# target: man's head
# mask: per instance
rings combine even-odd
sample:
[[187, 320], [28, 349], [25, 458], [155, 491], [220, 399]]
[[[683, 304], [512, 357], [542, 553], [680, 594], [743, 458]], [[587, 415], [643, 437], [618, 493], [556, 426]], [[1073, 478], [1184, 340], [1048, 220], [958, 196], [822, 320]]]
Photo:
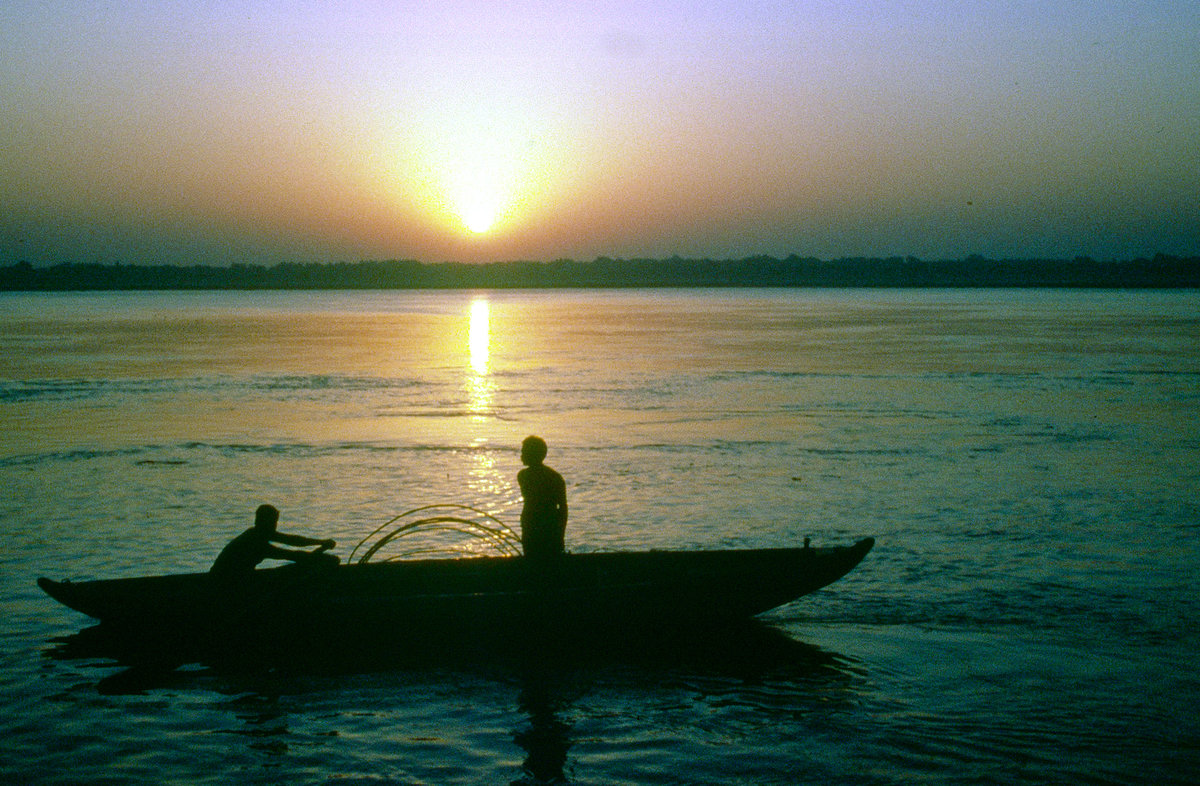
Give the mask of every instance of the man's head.
[[544, 461], [548, 450], [546, 442], [542, 438], [535, 436], [529, 436], [522, 442], [521, 458], [522, 462], [527, 465], [532, 466], [540, 464]]
[[271, 505], [267, 504], [263, 504], [257, 509], [255, 519], [255, 528], [262, 529], [273, 533], [276, 529], [280, 513], [278, 509]]

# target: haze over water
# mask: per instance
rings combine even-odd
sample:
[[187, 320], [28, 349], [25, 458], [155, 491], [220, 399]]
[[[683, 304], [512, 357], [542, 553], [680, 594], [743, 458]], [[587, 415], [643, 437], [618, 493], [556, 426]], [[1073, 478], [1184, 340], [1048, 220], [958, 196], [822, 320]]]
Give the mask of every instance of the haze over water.
[[[579, 783], [1046, 783], [1188, 783], [1200, 767], [1196, 675], [1200, 505], [1200, 297], [1195, 292], [646, 290], [591, 292], [341, 292], [14, 294], [0, 296], [0, 529], [7, 546], [1, 578], [0, 774], [7, 782], [101, 780], [492, 783], [562, 778]], [[473, 505], [515, 524], [519, 441], [541, 433], [569, 486], [569, 550], [818, 545], [875, 535], [878, 546], [846, 579], [765, 617], [770, 630], [667, 648], [556, 652], [552, 663], [476, 654], [429, 664], [398, 653], [338, 670], [232, 670], [201, 662], [148, 682], [123, 681], [123, 666], [105, 658], [65, 659], [54, 641], [90, 623], [39, 593], [36, 576], [80, 579], [205, 570], [224, 542], [249, 524], [259, 502], [278, 505], [284, 530], [337, 539], [341, 555], [375, 527], [407, 508], [444, 501]]]

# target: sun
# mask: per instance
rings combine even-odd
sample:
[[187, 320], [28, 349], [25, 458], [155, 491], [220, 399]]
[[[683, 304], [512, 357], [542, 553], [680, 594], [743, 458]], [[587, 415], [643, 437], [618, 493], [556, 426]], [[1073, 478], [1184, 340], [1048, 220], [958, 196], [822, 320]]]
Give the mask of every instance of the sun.
[[479, 235], [485, 234], [495, 226], [497, 219], [497, 210], [484, 199], [475, 198], [467, 200], [458, 207], [458, 212], [463, 224], [470, 233]]
[[553, 170], [549, 162], [554, 152], [544, 112], [517, 99], [500, 101], [495, 95], [489, 102], [460, 100], [430, 106], [419, 118], [408, 118], [394, 137], [397, 141], [396, 160], [403, 166], [401, 181], [417, 186], [410, 192], [426, 206], [428, 217], [449, 232], [482, 238], [512, 231], [528, 219], [528, 213], [543, 197], [545, 172]]
[[477, 235], [486, 233], [494, 229], [513, 202], [517, 178], [516, 167], [496, 155], [486, 159], [472, 161], [459, 159], [450, 166], [446, 178], [448, 182], [447, 195], [450, 208], [469, 232]]

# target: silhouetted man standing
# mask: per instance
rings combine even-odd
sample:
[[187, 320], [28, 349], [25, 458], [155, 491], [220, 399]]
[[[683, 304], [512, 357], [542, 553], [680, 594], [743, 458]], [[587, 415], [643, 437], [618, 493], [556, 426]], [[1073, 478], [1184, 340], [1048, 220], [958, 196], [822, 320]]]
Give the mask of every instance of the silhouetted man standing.
[[524, 502], [521, 514], [521, 540], [525, 556], [536, 559], [555, 556], [564, 553], [564, 536], [568, 513], [564, 480], [560, 474], [543, 463], [547, 452], [547, 443], [539, 437], [531, 436], [522, 442], [521, 459], [526, 466], [517, 475]]

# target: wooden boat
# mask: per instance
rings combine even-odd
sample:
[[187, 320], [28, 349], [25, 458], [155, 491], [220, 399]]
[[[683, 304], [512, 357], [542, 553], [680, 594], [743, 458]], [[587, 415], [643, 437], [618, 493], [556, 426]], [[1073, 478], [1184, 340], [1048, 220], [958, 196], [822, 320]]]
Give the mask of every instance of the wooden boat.
[[363, 630], [508, 629], [529, 626], [689, 625], [730, 622], [759, 614], [831, 584], [855, 567], [874, 545], [870, 537], [851, 546], [747, 550], [572, 553], [539, 564], [519, 556], [406, 560], [321, 567], [297, 565], [257, 570], [233, 583], [205, 573], [87, 581], [37, 580], [41, 589], [68, 607], [116, 626], [157, 629], [201, 629], [209, 631], [284, 630], [297, 626]]

